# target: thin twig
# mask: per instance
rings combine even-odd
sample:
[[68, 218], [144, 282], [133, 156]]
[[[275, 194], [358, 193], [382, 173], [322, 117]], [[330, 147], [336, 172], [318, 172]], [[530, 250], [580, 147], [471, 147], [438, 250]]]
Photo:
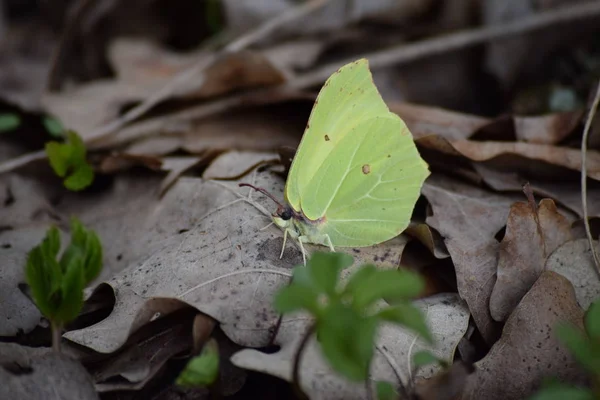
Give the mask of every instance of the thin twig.
[[61, 325], [51, 321], [52, 348], [55, 353], [60, 353], [62, 333], [62, 327]]
[[[597, 17], [600, 12], [600, 2], [591, 2], [540, 13], [530, 17], [510, 23], [474, 29], [447, 35], [364, 55], [370, 62], [370, 68], [375, 69], [387, 66], [404, 64], [442, 53], [465, 48], [490, 41], [530, 32], [556, 24]], [[86, 143], [101, 140], [115, 132], [127, 123], [139, 117], [159, 102], [169, 97], [182, 81], [193, 75], [202, 70], [195, 66], [176, 77], [163, 89], [113, 122], [87, 135]], [[304, 89], [321, 83], [345, 62], [339, 61], [289, 81], [284, 87], [296, 89]], [[21, 156], [0, 164], [0, 174], [42, 159], [46, 157], [42, 150]], [[247, 35], [255, 38], [255, 31], [268, 32], [281, 25], [268, 22], [263, 26]], [[310, 12], [325, 4], [327, 0], [314, 0], [303, 4]], [[198, 106], [196, 110], [185, 113], [181, 118], [192, 117], [195, 113], [205, 115], [208, 104]], [[130, 138], [144, 135], [161, 121], [157, 121], [153, 126], [136, 129]], [[303, 7], [291, 10], [297, 16], [304, 16]], [[246, 40], [242, 37], [232, 44], [232, 48], [239, 48], [240, 44], [233, 45], [237, 42], [243, 44]], [[234, 97], [216, 101], [237, 102], [239, 98]], [[282, 15], [281, 20], [287, 23], [291, 19]], [[207, 60], [203, 59], [199, 64], [204, 65]], [[216, 57], [208, 57], [213, 61]]]
[[293, 363], [292, 380], [292, 386], [298, 398], [303, 399], [308, 399], [304, 393], [301, 388], [300, 381], [300, 363], [302, 356], [302, 354], [309, 340], [312, 336], [317, 326], [313, 323], [307, 330], [304, 335], [294, 355]]
[[597, 273], [600, 275], [600, 260], [596, 251], [596, 247], [591, 232], [588, 215], [587, 200], [587, 167], [586, 163], [587, 151], [587, 145], [589, 133], [593, 118], [596, 113], [600, 99], [600, 81], [597, 87], [596, 93], [585, 123], [581, 145], [581, 193], [582, 199], [583, 217], [586, 234], [589, 243]]
[[[499, 24], [447, 34], [411, 44], [402, 45], [363, 56], [369, 60], [369, 66], [373, 69], [387, 66], [404, 64], [428, 57], [466, 48], [491, 41], [530, 32], [558, 24], [596, 17], [600, 12], [600, 2], [595, 1], [538, 13], [530, 17], [503, 24]], [[344, 61], [338, 61], [324, 66], [289, 83], [290, 88], [304, 88], [314, 86], [324, 81], [341, 66], [356, 59], [352, 58]]]

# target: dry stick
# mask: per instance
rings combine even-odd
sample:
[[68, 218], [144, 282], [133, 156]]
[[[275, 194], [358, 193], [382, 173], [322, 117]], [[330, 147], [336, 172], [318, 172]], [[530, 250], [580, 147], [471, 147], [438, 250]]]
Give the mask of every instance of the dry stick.
[[[157, 104], [166, 99], [182, 87], [187, 82], [198, 75], [222, 56], [230, 53], [237, 52], [264, 38], [277, 29], [295, 20], [313, 12], [327, 4], [331, 0], [311, 0], [282, 13], [271, 20], [267, 21], [256, 29], [242, 36], [225, 47], [219, 55], [214, 55], [202, 59], [196, 64], [175, 77], [161, 89], [119, 118], [87, 135], [85, 139], [86, 144], [102, 139], [110, 135], [128, 123], [140, 117]], [[37, 151], [20, 156], [0, 164], [0, 173], [4, 173], [36, 161], [46, 159], [45, 151]]]
[[[426, 57], [464, 48], [483, 43], [487, 41], [504, 38], [539, 29], [558, 23], [566, 23], [574, 20], [591, 18], [600, 15], [600, 2], [596, 1], [551, 11], [544, 12], [515, 22], [470, 30], [447, 35], [370, 54], [363, 56], [369, 59], [372, 69], [390, 65], [404, 64]], [[179, 85], [179, 75], [174, 80], [158, 93], [110, 124], [92, 133], [85, 142], [102, 139], [132, 120], [140, 116], [157, 103], [173, 92], [176, 80]], [[308, 74], [296, 78], [283, 87], [294, 89], [301, 89], [313, 86], [323, 81], [344, 62], [335, 62]], [[21, 156], [0, 164], [0, 174], [46, 157], [44, 151], [39, 151]], [[292, 10], [296, 16], [301, 16], [325, 4], [328, 0], [314, 0]], [[255, 33], [259, 31], [264, 35], [269, 33], [282, 23], [276, 24], [272, 21], [266, 23], [248, 35], [256, 39]], [[201, 116], [206, 115], [206, 107], [211, 105], [201, 105], [186, 111], [186, 117], [193, 118], [196, 113]], [[223, 108], [221, 102], [228, 103], [239, 101], [240, 97], [226, 99], [213, 102], [214, 108]], [[248, 46], [247, 40], [243, 37], [231, 44], [229, 48], [240, 48], [240, 44]], [[147, 129], [154, 129], [161, 126], [161, 121], [154, 121], [153, 125], [147, 125]], [[140, 128], [135, 134], [142, 136], [148, 132]], [[286, 23], [292, 18], [282, 16], [280, 20]]]
[[[591, 18], [600, 14], [600, 1], [575, 5], [541, 13], [509, 23], [462, 31], [410, 44], [395, 47], [366, 55], [370, 65], [373, 69], [391, 65], [403, 64], [427, 57], [465, 48], [490, 41], [544, 28], [555, 24], [570, 22], [574, 20]], [[313, 86], [325, 80], [342, 65], [355, 60], [349, 59], [345, 61], [339, 61], [322, 67], [289, 83], [292, 88], [303, 88]]]
[[589, 133], [592, 121], [597, 110], [600, 99], [600, 83], [599, 81], [593, 102], [588, 114], [584, 128], [581, 146], [581, 193], [582, 199], [583, 217], [586, 234], [589, 243], [597, 273], [600, 275], [600, 259], [599, 259], [591, 232], [588, 216], [587, 199], [587, 167], [586, 163], [587, 151], [587, 145]]
[[312, 323], [310, 327], [306, 331], [294, 355], [293, 363], [292, 378], [292, 386], [297, 397], [301, 399], [307, 399], [307, 397], [302, 390], [300, 383], [300, 363], [302, 356], [302, 354], [309, 340], [314, 333], [316, 329], [315, 323]]

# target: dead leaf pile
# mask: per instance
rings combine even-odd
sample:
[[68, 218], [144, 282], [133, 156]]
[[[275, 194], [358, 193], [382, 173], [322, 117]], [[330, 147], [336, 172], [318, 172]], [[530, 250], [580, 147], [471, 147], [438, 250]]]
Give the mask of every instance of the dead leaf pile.
[[[370, 381], [387, 381], [423, 398], [525, 399], [549, 377], [587, 386], [589, 380], [555, 334], [555, 324], [566, 320], [582, 328], [584, 313], [600, 294], [600, 282], [583, 226], [580, 144], [592, 83], [573, 79], [561, 94], [573, 100], [568, 107], [521, 103], [537, 82], [555, 82], [543, 66], [554, 52], [573, 45], [578, 58], [587, 56], [585, 76], [594, 76], [594, 49], [582, 40], [599, 21], [598, 2], [566, 2], [471, 1], [452, 6], [430, 1], [337, 1], [191, 2], [161, 2], [133, 1], [129, 12], [110, 1], [64, 3], [51, 10], [33, 34], [11, 22], [0, 63], [0, 113], [21, 110], [25, 123], [0, 137], [0, 340], [0, 396], [22, 399], [63, 398], [204, 398], [209, 390], [185, 392], [174, 387], [175, 372], [211, 338], [217, 339], [221, 359], [218, 389], [223, 396], [265, 398], [266, 374], [287, 390], [290, 386], [296, 350], [312, 320], [304, 313], [281, 317], [273, 308], [273, 295], [287, 283], [303, 257], [291, 240], [280, 259], [282, 231], [269, 223], [276, 206], [266, 196], [237, 187], [240, 181], [257, 185], [283, 200], [285, 179], [320, 84], [345, 61], [368, 57], [377, 85], [390, 108], [405, 121], [432, 173], [424, 185], [409, 228], [397, 238], [370, 248], [344, 249], [356, 259], [353, 269], [366, 262], [382, 269], [412, 268], [426, 278], [427, 290], [415, 303], [424, 313], [436, 343], [428, 345], [406, 329], [386, 325], [378, 332]], [[33, 303], [23, 272], [27, 255], [53, 223], [68, 237], [69, 218], [74, 215], [100, 236], [104, 253], [103, 273], [86, 289], [84, 310], [62, 335], [64, 355], [50, 353], [50, 328]], [[40, 130], [48, 114], [83, 137], [96, 173], [94, 184], [83, 192], [66, 192], [38, 150], [49, 134]], [[321, 354], [317, 338], [311, 338], [301, 359], [299, 387], [312, 399], [366, 399], [374, 385], [351, 384], [333, 371]], [[588, 211], [595, 240], [600, 212], [600, 125], [595, 117], [587, 153]], [[425, 348], [453, 367], [427, 366], [415, 371], [412, 356]], [[221, 3], [217, 17], [197, 4]], [[130, 26], [117, 28], [118, 22], [131, 19], [132, 12], [138, 17]], [[474, 27], [472, 15], [482, 15], [483, 23]], [[202, 23], [189, 15], [213, 16]], [[60, 35], [40, 34], [58, 26]], [[306, 244], [309, 253], [324, 248]], [[27, 51], [27, 38], [38, 38]]]

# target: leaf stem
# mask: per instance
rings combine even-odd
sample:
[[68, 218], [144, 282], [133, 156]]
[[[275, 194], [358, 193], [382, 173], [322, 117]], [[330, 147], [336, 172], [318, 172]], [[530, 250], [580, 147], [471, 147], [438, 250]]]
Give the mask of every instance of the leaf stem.
[[315, 331], [316, 325], [314, 322], [306, 331], [296, 351], [294, 356], [294, 360], [292, 376], [292, 386], [294, 391], [299, 399], [308, 400], [308, 397], [304, 393], [301, 388], [299, 376], [300, 372], [300, 366], [301, 356], [307, 344], [309, 339]]
[[51, 322], [52, 340], [52, 346], [53, 350], [57, 353], [61, 353], [60, 345], [62, 334], [62, 325], [53, 321]]

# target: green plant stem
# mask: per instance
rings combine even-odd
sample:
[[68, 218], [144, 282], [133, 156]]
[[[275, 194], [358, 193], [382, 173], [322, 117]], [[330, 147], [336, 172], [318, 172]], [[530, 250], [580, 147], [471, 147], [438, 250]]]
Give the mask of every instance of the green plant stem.
[[307, 330], [304, 335], [300, 344], [294, 356], [294, 360], [292, 378], [292, 386], [295, 393], [298, 398], [304, 400], [308, 400], [307, 396], [304, 393], [301, 388], [299, 376], [300, 372], [300, 363], [302, 354], [310, 338], [316, 329], [316, 325], [313, 323]]
[[62, 330], [62, 325], [58, 324], [54, 322], [51, 322], [52, 340], [52, 347], [55, 352], [60, 353], [61, 349], [60, 350], [60, 345], [62, 334], [61, 336]]

